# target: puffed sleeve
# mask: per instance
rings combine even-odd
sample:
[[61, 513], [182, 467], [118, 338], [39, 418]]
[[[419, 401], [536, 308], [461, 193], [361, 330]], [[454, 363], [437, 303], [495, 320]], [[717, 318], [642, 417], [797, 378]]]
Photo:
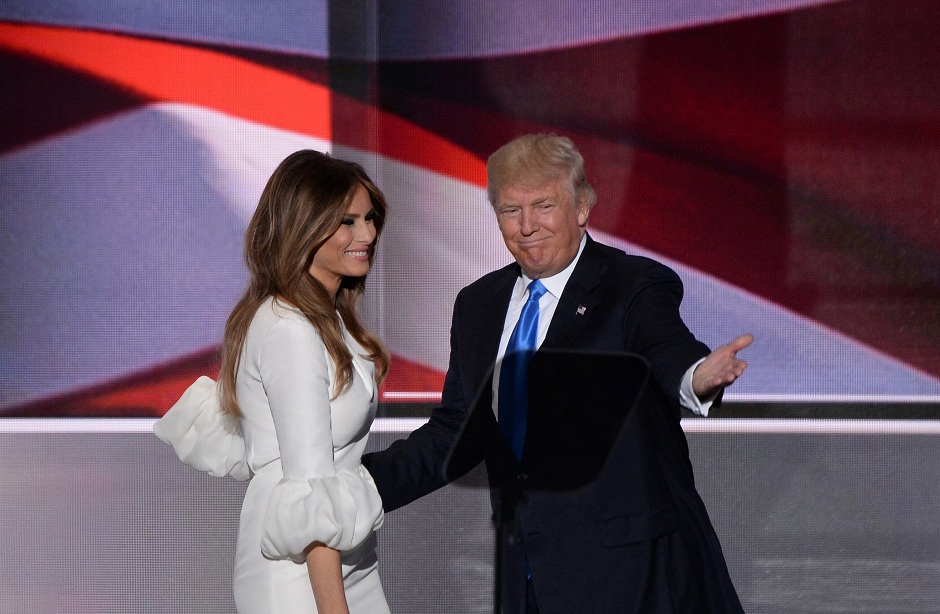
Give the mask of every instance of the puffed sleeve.
[[383, 514], [381, 499], [368, 471], [358, 463], [355, 469], [337, 470], [334, 464], [334, 447], [331, 423], [332, 364], [324, 344], [317, 331], [304, 320], [284, 317], [274, 325], [264, 340], [259, 358], [259, 369], [273, 418], [281, 457], [283, 477], [271, 492], [265, 515], [261, 546], [263, 554], [269, 558], [304, 561], [304, 552], [311, 543], [318, 542], [341, 551], [349, 550], [359, 545], [382, 524]]
[[199, 471], [206, 472], [215, 477], [230, 476], [238, 480], [247, 480], [252, 476], [245, 457], [245, 446], [237, 418], [222, 412], [218, 398], [216, 382], [209, 377], [203, 376], [195, 381], [163, 417], [156, 421], [153, 428], [156, 436], [172, 447], [182, 462]]

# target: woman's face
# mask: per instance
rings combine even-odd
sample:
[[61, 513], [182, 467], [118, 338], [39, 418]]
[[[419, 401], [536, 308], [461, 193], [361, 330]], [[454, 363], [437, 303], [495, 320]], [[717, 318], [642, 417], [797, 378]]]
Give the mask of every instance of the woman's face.
[[361, 277], [366, 275], [370, 268], [370, 257], [377, 234], [374, 222], [375, 212], [366, 189], [360, 185], [354, 195], [339, 227], [331, 237], [318, 249], [308, 270], [309, 274], [325, 286], [328, 292], [335, 296], [344, 277]]

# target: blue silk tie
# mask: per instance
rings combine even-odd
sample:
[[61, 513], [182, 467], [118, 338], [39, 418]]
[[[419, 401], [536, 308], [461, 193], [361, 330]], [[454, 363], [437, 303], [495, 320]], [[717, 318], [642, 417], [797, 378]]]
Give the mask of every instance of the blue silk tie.
[[539, 300], [546, 292], [544, 285], [538, 280], [533, 280], [528, 287], [529, 296], [518, 321], [510, 337], [500, 371], [498, 410], [498, 420], [500, 428], [517, 459], [521, 459], [525, 439], [528, 389], [527, 374], [528, 365], [537, 347], [539, 319]]

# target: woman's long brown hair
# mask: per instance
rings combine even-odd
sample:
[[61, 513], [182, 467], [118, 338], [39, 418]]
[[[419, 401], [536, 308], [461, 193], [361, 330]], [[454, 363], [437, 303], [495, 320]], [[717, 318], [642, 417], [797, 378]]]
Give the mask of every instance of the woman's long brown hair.
[[366, 277], [344, 278], [334, 301], [325, 288], [308, 271], [315, 253], [338, 229], [359, 186], [366, 188], [375, 213], [373, 220], [377, 236], [368, 257], [372, 264], [387, 212], [385, 197], [360, 165], [311, 150], [302, 150], [289, 155], [277, 168], [267, 182], [245, 235], [245, 259], [249, 274], [249, 286], [229, 316], [225, 327], [220, 374], [220, 400], [223, 411], [235, 415], [240, 414], [235, 392], [235, 380], [249, 326], [258, 308], [270, 297], [277, 297], [298, 308], [319, 333], [336, 367], [336, 380], [332, 394], [334, 398], [350, 386], [353, 378], [352, 357], [343, 338], [340, 317], [351, 335], [368, 351], [368, 357], [376, 364], [376, 384], [380, 385], [388, 370], [389, 354], [380, 340], [363, 326], [356, 312], [356, 304], [364, 291]]

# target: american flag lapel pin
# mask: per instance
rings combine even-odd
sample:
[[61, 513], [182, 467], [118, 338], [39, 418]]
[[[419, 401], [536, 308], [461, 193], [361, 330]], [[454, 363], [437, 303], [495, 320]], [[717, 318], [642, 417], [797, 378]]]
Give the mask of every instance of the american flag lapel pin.
[[580, 315], [584, 315], [586, 310], [586, 307], [582, 305], [580, 305], [577, 309], [577, 314]]

